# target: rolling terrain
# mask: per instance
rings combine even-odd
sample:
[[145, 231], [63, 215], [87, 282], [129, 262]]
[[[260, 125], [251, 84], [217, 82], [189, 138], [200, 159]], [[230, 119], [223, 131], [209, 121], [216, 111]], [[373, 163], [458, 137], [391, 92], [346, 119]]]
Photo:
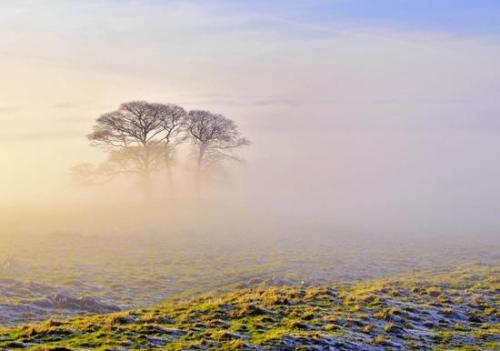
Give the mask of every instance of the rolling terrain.
[[303, 285], [238, 289], [225, 293], [204, 294], [188, 299], [174, 299], [143, 309], [100, 315], [49, 320], [41, 323], [20, 325], [0, 330], [0, 349], [57, 350], [242, 350], [488, 350], [500, 350], [500, 314], [499, 310], [500, 272], [498, 267], [483, 265], [463, 265], [455, 269], [399, 275], [389, 278], [361, 282], [311, 286]]
[[194, 222], [187, 219], [183, 225], [160, 225], [158, 217], [150, 221], [151, 225], [129, 225], [124, 221], [115, 221], [99, 230], [65, 230], [63, 224], [53, 221], [62, 231], [49, 231], [47, 227], [31, 225], [25, 228], [3, 226], [3, 236], [0, 242], [0, 350], [193, 350], [197, 349], [290, 350], [494, 350], [499, 349], [499, 246], [496, 236], [420, 236], [357, 232], [344, 228], [308, 223], [285, 226], [280, 224], [244, 225], [225, 222], [226, 215], [212, 221]]
[[290, 286], [303, 285], [322, 286], [334, 283], [349, 283], [432, 269], [445, 269], [470, 262], [496, 264], [500, 250], [495, 240], [455, 240], [396, 239], [379, 237], [337, 236], [312, 231], [306, 239], [288, 229], [285, 234], [255, 237], [251, 235], [238, 237], [222, 233], [205, 236], [203, 231], [188, 232], [167, 236], [154, 235], [109, 237], [56, 234], [37, 237], [19, 235], [0, 241], [0, 325], [10, 325], [67, 316], [102, 313], [146, 307], [163, 301], [167, 298], [188, 297], [214, 291], [222, 292], [259, 286]]

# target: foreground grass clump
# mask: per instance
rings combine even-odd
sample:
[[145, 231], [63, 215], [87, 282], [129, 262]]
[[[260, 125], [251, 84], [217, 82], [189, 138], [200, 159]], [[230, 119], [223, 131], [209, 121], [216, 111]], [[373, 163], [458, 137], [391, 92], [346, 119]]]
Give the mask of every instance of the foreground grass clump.
[[134, 311], [47, 321], [43, 323], [0, 329], [0, 350], [26, 349], [31, 350], [236, 350], [298, 350], [321, 349], [362, 350], [429, 350], [475, 350], [500, 349], [500, 317], [498, 308], [500, 284], [498, 268], [472, 265], [437, 274], [428, 273], [354, 284], [323, 287], [289, 287], [245, 289], [219, 295], [206, 294], [187, 300], [171, 301], [149, 308]]

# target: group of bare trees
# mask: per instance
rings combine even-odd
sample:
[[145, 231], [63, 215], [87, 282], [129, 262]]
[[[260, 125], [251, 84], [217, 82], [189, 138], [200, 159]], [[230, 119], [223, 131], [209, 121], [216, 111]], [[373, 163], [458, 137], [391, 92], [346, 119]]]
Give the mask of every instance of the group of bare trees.
[[98, 165], [86, 163], [73, 167], [73, 174], [86, 182], [95, 183], [109, 181], [120, 175], [127, 174], [135, 175], [139, 178], [146, 197], [152, 197], [152, 176], [163, 171], [166, 175], [166, 182], [172, 195], [175, 188], [173, 174], [178, 155], [177, 150], [180, 145], [187, 142], [191, 144], [194, 155], [195, 189], [199, 197], [202, 177], [205, 171], [218, 165], [224, 160], [239, 160], [235, 152], [239, 147], [250, 144], [248, 140], [242, 137], [236, 123], [222, 115], [200, 110], [187, 111], [178, 105], [170, 104], [151, 103], [143, 101], [134, 101], [121, 104], [117, 110], [104, 114], [97, 119], [92, 132], [88, 136], [92, 146], [100, 147], [108, 154], [106, 160]]

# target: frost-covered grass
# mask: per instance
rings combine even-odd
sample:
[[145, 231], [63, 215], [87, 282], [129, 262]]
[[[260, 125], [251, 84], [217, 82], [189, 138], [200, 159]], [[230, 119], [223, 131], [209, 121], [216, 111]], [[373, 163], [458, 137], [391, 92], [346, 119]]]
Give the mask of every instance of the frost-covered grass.
[[[0, 325], [12, 324], [103, 311], [101, 304], [126, 310], [153, 305], [167, 298], [180, 297], [184, 298], [215, 290], [222, 292], [247, 287], [297, 285], [316, 285], [372, 279], [419, 270], [448, 268], [472, 261], [485, 263], [494, 262], [499, 251], [498, 240], [430, 239], [389, 236], [390, 237], [347, 234], [335, 228], [289, 228], [273, 231], [272, 235], [263, 229], [254, 233], [244, 232], [237, 227], [205, 233], [204, 228], [191, 231], [167, 232], [154, 234], [126, 234], [114, 236], [91, 236], [70, 234], [38, 235], [16, 235], [0, 240]], [[52, 298], [58, 295], [74, 299], [74, 304], [54, 304]], [[360, 307], [360, 303], [355, 299], [348, 305], [353, 314]], [[378, 298], [366, 302], [374, 308], [381, 303]], [[95, 298], [99, 304], [86, 303], [85, 297]]]
[[424, 350], [428, 349], [447, 350], [494, 350], [500, 348], [500, 315], [499, 311], [500, 271], [499, 266], [475, 265], [464, 265], [449, 271], [400, 275], [389, 278], [346, 284], [330, 284], [322, 286], [288, 286], [245, 289], [237, 289], [229, 292], [205, 294], [188, 299], [172, 300], [148, 308], [103, 315], [54, 320], [0, 330], [0, 349], [26, 348], [33, 350], [82, 350], [137, 350], [152, 349], [175, 350], [200, 349], [234, 350], [302, 350], [335, 348], [345, 350]]

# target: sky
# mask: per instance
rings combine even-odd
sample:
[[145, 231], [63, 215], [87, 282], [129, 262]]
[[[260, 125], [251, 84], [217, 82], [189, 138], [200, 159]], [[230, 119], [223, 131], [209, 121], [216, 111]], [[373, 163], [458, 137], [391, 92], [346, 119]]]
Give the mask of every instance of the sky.
[[5, 0], [0, 3], [0, 156], [4, 161], [0, 178], [0, 203], [15, 204], [79, 201], [68, 179], [68, 169], [79, 162], [98, 160], [103, 155], [90, 147], [85, 137], [98, 115], [112, 110], [124, 101], [141, 99], [181, 104], [188, 109], [203, 108], [223, 114], [237, 121], [252, 143], [239, 183], [239, 193], [250, 202], [257, 202], [272, 191], [274, 209], [322, 218], [338, 217], [348, 221], [368, 220], [390, 222], [432, 223], [479, 228], [500, 228], [500, 164], [498, 160], [500, 121], [500, 1], [432, 0], [184, 1], [137, 0], [41, 1]]

